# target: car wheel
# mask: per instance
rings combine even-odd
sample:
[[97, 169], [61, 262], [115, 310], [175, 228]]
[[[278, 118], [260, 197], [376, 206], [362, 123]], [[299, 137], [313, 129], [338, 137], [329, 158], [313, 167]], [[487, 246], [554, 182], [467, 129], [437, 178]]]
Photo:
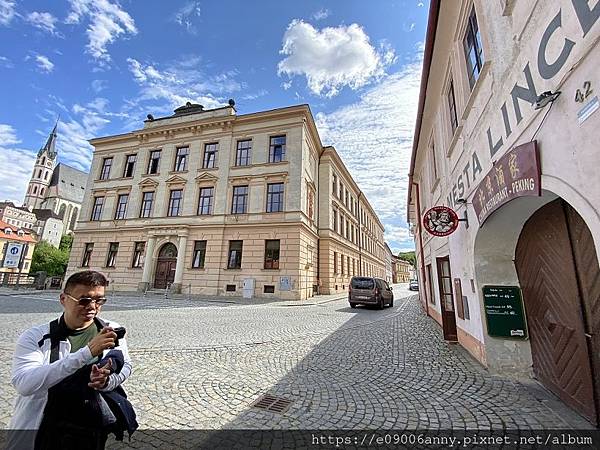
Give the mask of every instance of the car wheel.
[[356, 308], [357, 304], [355, 303], [350, 303], [350, 307], [352, 308]]
[[383, 297], [381, 297], [378, 303], [378, 309], [383, 310], [385, 306], [385, 303]]
[[389, 306], [392, 307], [393, 307], [394, 301], [393, 297], [390, 301]]

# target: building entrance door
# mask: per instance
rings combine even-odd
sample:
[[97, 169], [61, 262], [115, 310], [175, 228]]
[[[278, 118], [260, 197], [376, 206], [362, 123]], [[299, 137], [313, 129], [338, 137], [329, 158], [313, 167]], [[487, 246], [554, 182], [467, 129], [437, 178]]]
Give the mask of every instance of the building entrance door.
[[[600, 376], [598, 363], [600, 310], [600, 271], [591, 234], [586, 224], [576, 211], [561, 198], [542, 207], [525, 223], [517, 244], [515, 264], [524, 299], [530, 336], [534, 372], [537, 379], [569, 405], [593, 423], [598, 424], [597, 407], [596, 402]], [[596, 382], [594, 386], [594, 371]]]
[[177, 249], [173, 243], [166, 243], [161, 249], [159, 253], [155, 274], [154, 288], [159, 289], [164, 289], [174, 282], [177, 260]]
[[451, 273], [449, 257], [436, 258], [437, 264], [438, 279], [439, 287], [441, 312], [442, 314], [442, 323], [444, 340], [456, 342], [458, 340], [452, 288]]

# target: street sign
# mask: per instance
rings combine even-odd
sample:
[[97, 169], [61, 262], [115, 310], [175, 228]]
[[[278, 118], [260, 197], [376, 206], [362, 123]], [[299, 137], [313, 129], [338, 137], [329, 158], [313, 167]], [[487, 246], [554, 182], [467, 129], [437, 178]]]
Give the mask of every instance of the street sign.
[[527, 328], [520, 288], [516, 286], [483, 286], [483, 297], [488, 333], [491, 336], [510, 338], [525, 339], [528, 337]]
[[434, 206], [425, 213], [423, 217], [423, 227], [431, 234], [438, 237], [442, 237], [450, 235], [457, 229], [459, 222], [456, 212], [450, 208], [445, 206]]
[[9, 268], [18, 268], [21, 257], [22, 247], [23, 249], [23, 244], [17, 243], [9, 243], [7, 246], [6, 253], [4, 261], [4, 267]]

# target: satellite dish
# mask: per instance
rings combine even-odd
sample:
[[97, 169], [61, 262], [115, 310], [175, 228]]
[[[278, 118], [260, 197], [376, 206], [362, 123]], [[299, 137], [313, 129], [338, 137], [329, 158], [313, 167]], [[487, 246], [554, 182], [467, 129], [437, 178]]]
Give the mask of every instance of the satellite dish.
[[232, 107], [236, 106], [235, 105], [235, 101], [233, 99], [229, 99], [228, 102], [228, 104]]
[[148, 114], [147, 117], [148, 120], [153, 121], [154, 119], [153, 115], [152, 114]]

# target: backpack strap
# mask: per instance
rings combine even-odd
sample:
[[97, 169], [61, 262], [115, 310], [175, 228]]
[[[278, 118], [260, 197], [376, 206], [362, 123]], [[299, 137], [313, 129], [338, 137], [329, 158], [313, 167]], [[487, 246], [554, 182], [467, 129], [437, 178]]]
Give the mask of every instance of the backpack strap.
[[59, 319], [56, 319], [50, 322], [50, 333], [51, 346], [50, 359], [50, 363], [56, 362], [59, 358], [59, 349], [60, 337], [58, 332], [59, 330]]
[[98, 330], [99, 331], [103, 330], [101, 329], [108, 326], [108, 323], [97, 317], [96, 318], [95, 316], [94, 321]]

